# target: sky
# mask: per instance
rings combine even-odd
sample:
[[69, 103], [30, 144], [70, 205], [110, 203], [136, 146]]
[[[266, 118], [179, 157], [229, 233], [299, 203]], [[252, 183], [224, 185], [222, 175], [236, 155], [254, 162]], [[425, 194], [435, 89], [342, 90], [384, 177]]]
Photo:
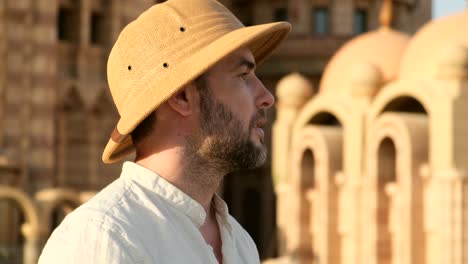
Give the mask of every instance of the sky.
[[437, 18], [449, 15], [455, 13], [459, 12], [466, 8], [468, 4], [468, 0], [433, 0], [433, 12], [432, 16], [433, 18]]

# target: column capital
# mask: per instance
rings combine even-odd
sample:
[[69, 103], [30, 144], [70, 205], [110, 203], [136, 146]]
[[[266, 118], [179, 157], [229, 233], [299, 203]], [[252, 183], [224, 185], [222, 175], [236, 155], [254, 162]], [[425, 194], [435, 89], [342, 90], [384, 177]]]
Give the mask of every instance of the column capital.
[[47, 231], [44, 229], [40, 227], [34, 227], [29, 223], [24, 223], [21, 227], [21, 232], [24, 237], [27, 241], [36, 240], [38, 240], [46, 236], [47, 235]]

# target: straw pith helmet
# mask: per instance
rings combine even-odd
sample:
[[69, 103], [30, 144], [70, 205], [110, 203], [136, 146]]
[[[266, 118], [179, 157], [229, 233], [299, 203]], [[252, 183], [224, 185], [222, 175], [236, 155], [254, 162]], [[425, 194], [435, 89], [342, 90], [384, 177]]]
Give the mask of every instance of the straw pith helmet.
[[290, 24], [286, 22], [279, 22], [246, 27], [227, 9], [215, 0], [171, 0], [153, 6], [124, 28], [112, 49], [108, 59], [107, 72], [109, 85], [113, 99], [120, 114], [120, 118], [105, 148], [102, 158], [105, 163], [115, 163], [131, 153], [134, 149], [130, 134], [138, 125], [144, 119], [179, 89], [196, 78], [219, 61], [241, 47], [250, 47], [258, 65], [285, 39], [291, 28]]

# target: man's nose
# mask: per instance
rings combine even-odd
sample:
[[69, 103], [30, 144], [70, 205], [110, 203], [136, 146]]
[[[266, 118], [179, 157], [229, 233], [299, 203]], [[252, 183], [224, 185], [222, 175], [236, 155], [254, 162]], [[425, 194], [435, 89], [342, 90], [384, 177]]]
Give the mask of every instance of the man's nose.
[[272, 94], [264, 85], [260, 79], [256, 76], [255, 79], [258, 93], [256, 97], [256, 106], [260, 109], [267, 109], [271, 107], [275, 102], [274, 96]]

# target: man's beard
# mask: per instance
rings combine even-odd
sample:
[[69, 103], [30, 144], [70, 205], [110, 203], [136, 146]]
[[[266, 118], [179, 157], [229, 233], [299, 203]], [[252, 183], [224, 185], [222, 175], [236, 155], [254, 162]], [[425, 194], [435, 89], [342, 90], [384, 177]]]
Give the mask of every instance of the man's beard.
[[251, 118], [247, 132], [245, 132], [241, 121], [224, 105], [215, 99], [211, 93], [209, 87], [202, 87], [200, 90], [200, 131], [198, 135], [189, 139], [189, 149], [191, 149], [192, 159], [196, 159], [213, 169], [217, 169], [226, 174], [236, 170], [257, 168], [264, 164], [266, 157], [266, 148], [263, 143], [263, 139], [260, 139], [260, 146], [254, 144], [250, 137], [258, 119], [265, 118], [265, 110], [259, 111], [255, 116]]

